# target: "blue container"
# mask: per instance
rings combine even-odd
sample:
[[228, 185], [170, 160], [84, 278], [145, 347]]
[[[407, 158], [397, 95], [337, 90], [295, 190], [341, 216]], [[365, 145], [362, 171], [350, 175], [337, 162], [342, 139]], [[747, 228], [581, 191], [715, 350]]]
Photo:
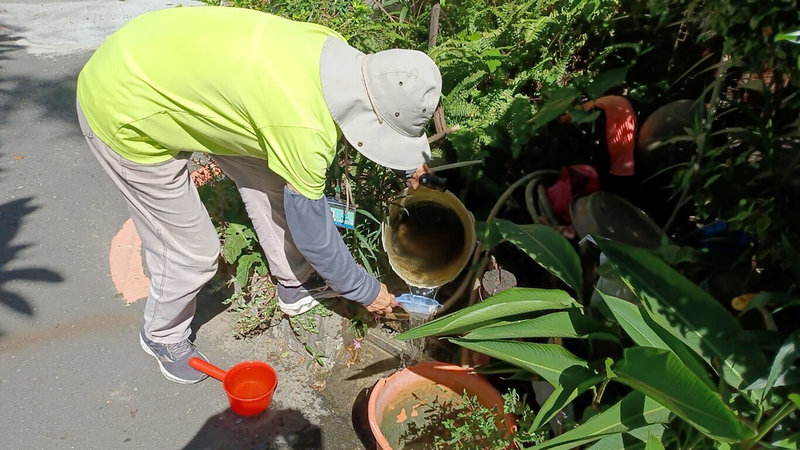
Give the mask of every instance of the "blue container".
[[442, 306], [442, 305], [435, 300], [424, 296], [416, 295], [410, 294], [404, 294], [395, 297], [397, 304], [410, 314], [430, 316], [436, 313]]
[[353, 205], [347, 205], [343, 202], [332, 197], [327, 197], [327, 201], [333, 217], [333, 222], [337, 227], [347, 229], [354, 229], [356, 209]]

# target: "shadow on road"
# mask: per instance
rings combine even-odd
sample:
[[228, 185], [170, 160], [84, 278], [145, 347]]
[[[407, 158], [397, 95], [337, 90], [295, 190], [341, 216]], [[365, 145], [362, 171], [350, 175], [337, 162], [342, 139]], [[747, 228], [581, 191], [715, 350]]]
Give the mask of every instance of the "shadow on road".
[[205, 324], [224, 311], [229, 306], [222, 303], [233, 294], [233, 289], [227, 286], [221, 280], [219, 274], [215, 278], [205, 285], [197, 295], [195, 315], [190, 326], [191, 330], [190, 340], [194, 341], [200, 328]]
[[30, 246], [30, 244], [12, 245], [13, 240], [18, 232], [23, 222], [23, 218], [39, 208], [31, 204], [33, 198], [27, 197], [0, 204], [0, 303], [18, 313], [33, 317], [34, 312], [29, 302], [19, 295], [5, 288], [6, 283], [23, 281], [36, 282], [60, 282], [65, 280], [61, 275], [49, 269], [32, 267], [18, 268], [10, 268], [18, 253]]
[[41, 113], [38, 118], [43, 124], [56, 120], [74, 124], [74, 133], [80, 134], [75, 103], [76, 89], [76, 77], [71, 75], [54, 78], [33, 78], [25, 76], [12, 76], [3, 77], [0, 83], [0, 125], [6, 125], [11, 117], [20, 110], [27, 103], [33, 103]]
[[[56, 120], [74, 124], [75, 133], [80, 133], [78, 126], [75, 104], [76, 84], [76, 79], [75, 75], [56, 77], [43, 73], [39, 76], [19, 75], [12, 73], [8, 70], [8, 62], [16, 59], [15, 53], [25, 48], [19, 43], [20, 38], [19, 33], [24, 30], [0, 22], [0, 71], [3, 75], [0, 79], [0, 129], [5, 129], [13, 117], [29, 104], [34, 104], [40, 113], [38, 119], [44, 124]], [[2, 157], [14, 152], [13, 149], [4, 149]], [[0, 137], [0, 148], [3, 143], [2, 135]], [[0, 173], [6, 170], [0, 167]], [[34, 134], [35, 129], [29, 131]], [[17, 158], [16, 154], [12, 157]]]
[[[9, 53], [22, 48], [17, 42], [19, 38], [16, 34], [18, 30], [0, 22], [0, 72], [4, 72], [5, 64], [4, 62], [10, 59]], [[3, 127], [8, 123], [10, 111], [14, 108], [10, 105], [11, 100], [9, 97], [13, 89], [14, 84], [6, 79], [6, 75], [0, 79], [0, 127]], [[0, 174], [5, 170], [0, 165]]]
[[15, 35], [19, 30], [14, 29], [7, 25], [0, 23], [0, 60], [8, 60], [6, 53], [17, 49], [21, 47], [15, 42], [20, 38]]
[[322, 430], [317, 426], [309, 422], [307, 418], [299, 411], [294, 409], [269, 409], [265, 412], [253, 417], [240, 417], [229, 409], [219, 414], [210, 417], [192, 440], [185, 446], [183, 450], [208, 449], [246, 448], [257, 449], [287, 448], [298, 449], [322, 449]]

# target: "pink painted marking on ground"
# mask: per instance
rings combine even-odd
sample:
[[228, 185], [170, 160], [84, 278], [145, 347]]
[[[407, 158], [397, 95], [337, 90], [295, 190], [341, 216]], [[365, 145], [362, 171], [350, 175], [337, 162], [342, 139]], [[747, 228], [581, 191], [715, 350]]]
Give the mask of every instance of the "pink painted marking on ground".
[[141, 251], [141, 242], [135, 230], [132, 220], [128, 219], [112, 240], [109, 256], [110, 271], [112, 280], [126, 303], [131, 303], [148, 295], [149, 289], [149, 278], [145, 276], [142, 264]]
[[[141, 298], [147, 297], [149, 290], [149, 279], [144, 273], [141, 255], [141, 242], [131, 219], [128, 219], [111, 241], [109, 256], [110, 272], [113, 283], [122, 296], [125, 302], [129, 304]], [[220, 173], [219, 169], [213, 164], [211, 170], [203, 167], [191, 173], [192, 180], [199, 186], [210, 180]]]

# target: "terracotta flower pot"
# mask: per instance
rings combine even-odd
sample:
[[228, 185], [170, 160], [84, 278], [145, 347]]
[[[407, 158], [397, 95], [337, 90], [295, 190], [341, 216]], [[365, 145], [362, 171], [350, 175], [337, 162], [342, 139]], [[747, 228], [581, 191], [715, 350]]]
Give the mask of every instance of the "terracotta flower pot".
[[[488, 408], [495, 408], [501, 415], [503, 410], [503, 399], [496, 389], [483, 377], [472, 372], [471, 368], [463, 368], [455, 365], [439, 362], [423, 362], [418, 365], [401, 370], [387, 378], [383, 378], [376, 383], [369, 398], [368, 407], [368, 420], [378, 448], [384, 450], [391, 450], [392, 446], [381, 428], [381, 424], [386, 422], [390, 423], [401, 422], [400, 417], [396, 418], [387, 416], [397, 414], [397, 405], [414, 398], [414, 394], [427, 390], [436, 389], [453, 397], [460, 397], [465, 389], [469, 396], [477, 396], [478, 401]], [[516, 423], [512, 414], [505, 414], [504, 421], [505, 429], [510, 433], [516, 430]], [[403, 409], [400, 413], [403, 417], [407, 415], [412, 416], [417, 412]]]

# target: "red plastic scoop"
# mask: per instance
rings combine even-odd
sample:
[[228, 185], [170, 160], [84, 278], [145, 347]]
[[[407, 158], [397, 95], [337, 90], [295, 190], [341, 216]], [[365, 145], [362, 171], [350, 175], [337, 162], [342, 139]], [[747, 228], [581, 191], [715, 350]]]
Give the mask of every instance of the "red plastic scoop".
[[203, 360], [192, 357], [189, 362], [193, 368], [223, 382], [223, 388], [228, 397], [231, 409], [236, 413], [243, 416], [249, 416], [257, 414], [268, 408], [277, 384], [277, 376], [275, 370], [266, 363], [258, 361], [248, 361], [239, 363], [230, 368], [227, 372]]

